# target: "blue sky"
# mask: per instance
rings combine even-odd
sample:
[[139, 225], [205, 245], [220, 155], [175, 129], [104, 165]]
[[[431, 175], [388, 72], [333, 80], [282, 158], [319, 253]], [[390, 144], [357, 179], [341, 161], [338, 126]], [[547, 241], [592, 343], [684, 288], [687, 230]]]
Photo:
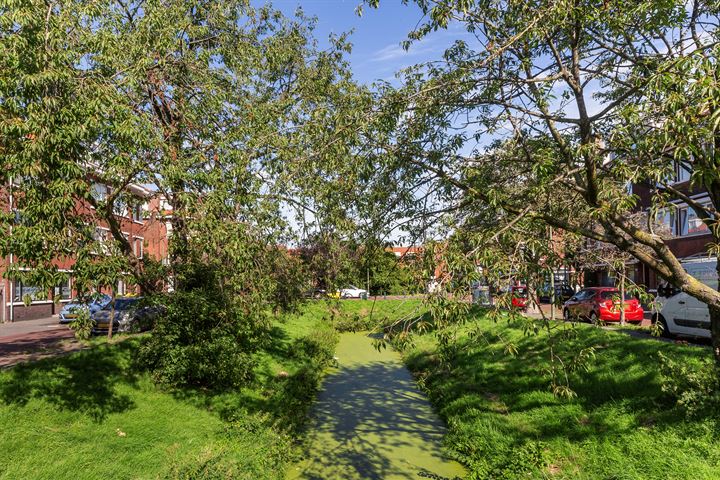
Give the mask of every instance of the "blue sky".
[[[379, 9], [364, 8], [363, 17], [357, 17], [355, 10], [362, 0], [276, 0], [271, 4], [287, 15], [292, 15], [297, 7], [301, 6], [307, 15], [316, 16], [318, 20], [316, 36], [322, 45], [331, 33], [339, 34], [353, 30], [351, 38], [353, 49], [350, 59], [356, 79], [367, 84], [377, 79], [391, 80], [399, 69], [421, 62], [440, 58], [442, 52], [454, 41], [453, 32], [448, 31], [438, 32], [427, 39], [412, 45], [409, 51], [404, 51], [399, 45], [423, 18], [423, 14], [415, 4], [403, 5], [400, 0], [383, 0]], [[252, 1], [256, 5], [267, 3], [262, 1]]]

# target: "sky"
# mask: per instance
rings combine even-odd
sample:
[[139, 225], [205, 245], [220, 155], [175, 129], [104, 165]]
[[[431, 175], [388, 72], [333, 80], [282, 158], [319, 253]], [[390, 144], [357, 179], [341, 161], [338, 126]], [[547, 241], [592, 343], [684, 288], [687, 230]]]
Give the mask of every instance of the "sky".
[[[423, 18], [422, 12], [415, 4], [403, 5], [400, 0], [381, 0], [379, 9], [365, 8], [361, 18], [354, 12], [362, 0], [275, 0], [271, 4], [288, 16], [292, 15], [298, 6], [302, 7], [306, 15], [317, 17], [318, 22], [315, 34], [321, 45], [327, 44], [328, 35], [354, 31], [349, 40], [354, 46], [349, 58], [357, 81], [371, 83], [378, 79], [391, 81], [398, 70], [422, 62], [440, 58], [443, 52], [454, 40], [452, 31], [445, 31], [434, 34], [429, 38], [412, 45], [409, 51], [404, 51], [400, 44]], [[259, 5], [267, 2], [256, 0], [252, 4]]]

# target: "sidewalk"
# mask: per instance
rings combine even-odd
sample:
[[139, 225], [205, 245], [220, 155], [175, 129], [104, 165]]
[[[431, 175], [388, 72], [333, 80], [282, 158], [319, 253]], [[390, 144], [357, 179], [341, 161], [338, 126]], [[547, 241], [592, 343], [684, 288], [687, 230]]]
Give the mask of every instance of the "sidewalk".
[[55, 330], [67, 330], [68, 326], [59, 324], [59, 319], [55, 317], [49, 317], [40, 319], [21, 321], [10, 323], [0, 323], [0, 343], [4, 342], [6, 337], [11, 337], [19, 335], [40, 332], [45, 332]]
[[80, 349], [82, 345], [74, 339], [73, 332], [65, 325], [60, 325], [57, 318], [45, 318], [36, 320], [23, 321], [12, 323], [0, 324], [0, 369], [24, 362], [36, 360]]

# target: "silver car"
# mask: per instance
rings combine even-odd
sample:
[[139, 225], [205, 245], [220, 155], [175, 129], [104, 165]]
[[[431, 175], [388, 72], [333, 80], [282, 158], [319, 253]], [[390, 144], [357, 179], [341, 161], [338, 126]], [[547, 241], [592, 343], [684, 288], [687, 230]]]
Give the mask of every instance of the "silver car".
[[[113, 332], [139, 332], [148, 330], [152, 328], [156, 317], [161, 313], [162, 307], [156, 306], [149, 306], [141, 307], [140, 304], [141, 297], [115, 298], [115, 309], [113, 321]], [[94, 322], [93, 333], [107, 333], [113, 314], [113, 305], [112, 302], [91, 316], [91, 318]]]
[[88, 310], [91, 316], [95, 313], [103, 308], [110, 303], [111, 297], [104, 294], [94, 298], [86, 303], [80, 302], [76, 300], [65, 305], [61, 310], [59, 314], [60, 323], [68, 323], [77, 318], [78, 314], [81, 310]]

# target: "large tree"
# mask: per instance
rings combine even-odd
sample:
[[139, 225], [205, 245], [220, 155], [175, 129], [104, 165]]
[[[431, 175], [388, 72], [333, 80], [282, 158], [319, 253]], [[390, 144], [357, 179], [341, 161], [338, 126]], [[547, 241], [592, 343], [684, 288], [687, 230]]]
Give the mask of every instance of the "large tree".
[[[0, 2], [0, 185], [0, 256], [13, 255], [12, 269], [3, 273], [42, 286], [57, 285], [60, 275], [57, 259], [72, 258], [75, 287], [86, 289], [114, 283], [120, 275], [139, 284], [145, 292], [157, 291], [157, 277], [170, 276], [175, 293], [159, 299], [166, 308], [141, 355], [159, 380], [171, 383], [231, 387], [247, 379], [252, 371], [250, 352], [262, 346], [273, 309], [292, 307], [301, 293], [303, 280], [300, 265], [279, 246], [288, 242], [288, 216], [293, 206], [303, 210], [313, 189], [298, 164], [339, 158], [344, 146], [343, 129], [353, 116], [341, 114], [346, 98], [364, 102], [364, 90], [355, 86], [343, 56], [348, 47], [343, 37], [331, 38], [322, 49], [313, 37], [314, 21], [301, 13], [289, 19], [270, 7], [253, 8], [246, 0], [215, 2], [199, 0], [25, 0]], [[170, 205], [161, 212], [171, 225], [169, 265], [159, 265], [138, 257], [123, 233], [116, 211], [131, 200], [133, 187], [138, 184]], [[97, 222], [107, 223], [112, 239], [106, 246], [92, 238]], [[106, 196], [92, 195], [95, 181], [111, 187]]]
[[[440, 60], [406, 70], [400, 87], [383, 87], [384, 111], [375, 126], [380, 132], [372, 157], [382, 172], [392, 172], [393, 182], [383, 185], [399, 220], [418, 219], [419, 228], [440, 220], [455, 237], [472, 238], [473, 263], [491, 245], [506, 241], [504, 251], [514, 244], [517, 259], [527, 258], [527, 243], [542, 238], [547, 226], [617, 247], [647, 265], [672, 284], [710, 305], [714, 356], [720, 364], [720, 293], [689, 276], [656, 227], [655, 217], [674, 200], [686, 203], [708, 227], [714, 239], [708, 250], [716, 252], [720, 237], [718, 206], [720, 202], [720, 89], [717, 60], [720, 52], [719, 7], [716, 1], [616, 1], [416, 0], [426, 18], [409, 36], [408, 47], [439, 29], [461, 26], [462, 35]], [[679, 164], [691, 170], [691, 186], [708, 192], [712, 205], [698, 203], [686, 191], [675, 188], [670, 180]], [[641, 227], [630, 213], [638, 209], [638, 198], [627, 190], [628, 183], [645, 183], [652, 191], [652, 204]]]
[[[183, 263], [190, 257], [191, 237], [209, 233], [224, 222], [243, 224], [253, 237], [272, 244], [282, 241], [286, 225], [282, 212], [286, 202], [293, 202], [293, 162], [325, 147], [312, 141], [332, 143], [334, 125], [332, 105], [354, 88], [342, 56], [347, 47], [342, 38], [331, 39], [328, 48], [320, 49], [312, 36], [314, 21], [301, 14], [291, 20], [269, 7], [253, 8], [244, 0], [217, 3], [192, 0], [97, 0], [89, 1], [55, 0], [0, 3], [0, 183], [4, 184], [1, 253], [15, 256], [13, 276], [32, 276], [37, 283], [57, 284], [56, 258], [74, 257], [76, 277], [93, 276], [89, 266], [104, 261], [92, 236], [96, 219], [107, 222], [121, 267], [148, 292], [157, 286], [145, 262], [138, 258], [122, 231], [115, 212], [132, 199], [127, 189], [131, 184], [142, 185], [171, 205], [171, 272], [177, 289], [183, 287]], [[99, 198], [92, 194], [95, 180], [110, 186], [109, 195]], [[91, 215], [76, 208], [85, 202], [93, 207]], [[23, 222], [17, 222], [15, 211], [22, 211]], [[217, 224], [205, 220], [209, 214], [218, 220]]]

